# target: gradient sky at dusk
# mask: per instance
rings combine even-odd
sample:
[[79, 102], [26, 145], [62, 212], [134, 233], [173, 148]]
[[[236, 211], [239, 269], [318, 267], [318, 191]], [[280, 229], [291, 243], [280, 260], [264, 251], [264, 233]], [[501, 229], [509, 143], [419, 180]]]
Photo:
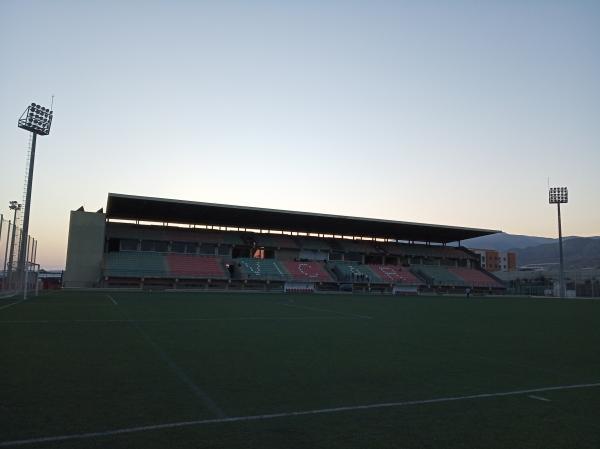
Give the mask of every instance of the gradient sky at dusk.
[[600, 1], [326, 1], [162, 1], [5, 1], [0, 2], [0, 212], [7, 213], [9, 200], [22, 198], [27, 133], [16, 128], [17, 119], [30, 101], [48, 104], [55, 93], [55, 119], [51, 136], [39, 138], [32, 206], [31, 233], [39, 239], [39, 258], [45, 267], [64, 267], [69, 211], [83, 205], [90, 211], [105, 206], [108, 192], [498, 229], [512, 233], [551, 236], [556, 234], [555, 209], [547, 204], [547, 183], [569, 186], [571, 201], [564, 209], [563, 226], [565, 235], [600, 235]]

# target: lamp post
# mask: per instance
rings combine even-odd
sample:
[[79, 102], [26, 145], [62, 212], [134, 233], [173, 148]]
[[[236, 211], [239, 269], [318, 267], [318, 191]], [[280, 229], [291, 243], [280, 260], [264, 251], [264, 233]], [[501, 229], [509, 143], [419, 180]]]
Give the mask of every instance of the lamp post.
[[22, 204], [20, 204], [16, 201], [9, 201], [9, 209], [14, 211], [13, 220], [13, 226], [10, 241], [10, 249], [8, 267], [8, 275], [7, 284], [10, 288], [13, 278], [12, 273], [14, 270], [14, 257], [15, 237], [16, 231], [17, 213], [22, 209]]
[[553, 187], [549, 189], [549, 204], [557, 204], [558, 220], [559, 242], [560, 265], [559, 284], [559, 293], [561, 298], [566, 298], [566, 289], [564, 271], [564, 266], [563, 247], [562, 236], [561, 213], [560, 205], [568, 203], [568, 191], [567, 187]]
[[43, 136], [49, 134], [53, 117], [53, 111], [35, 103], [31, 103], [18, 120], [18, 127], [32, 133], [32, 140], [28, 171], [27, 186], [22, 230], [23, 234], [20, 245], [18, 270], [21, 283], [25, 282], [25, 278], [27, 266], [27, 243], [28, 239], [31, 198], [33, 175], [35, 158], [36, 140], [38, 135]]

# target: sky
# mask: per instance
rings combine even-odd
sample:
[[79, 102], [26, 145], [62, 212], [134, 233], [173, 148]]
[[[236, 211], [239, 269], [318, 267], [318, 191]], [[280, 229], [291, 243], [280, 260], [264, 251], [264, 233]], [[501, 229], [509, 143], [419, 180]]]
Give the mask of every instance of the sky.
[[0, 13], [0, 213], [8, 214], [8, 201], [22, 198], [28, 133], [16, 127], [17, 119], [31, 101], [49, 106], [53, 94], [55, 115], [50, 136], [38, 138], [31, 210], [31, 232], [38, 240], [38, 259], [45, 268], [64, 267], [70, 210], [105, 208], [108, 192], [504, 230], [510, 233], [553, 237], [557, 235], [556, 209], [548, 204], [547, 185], [569, 186], [570, 203], [562, 208], [564, 235], [600, 236], [600, 1], [332, 1], [112, 1], [92, 2], [1, 0]]

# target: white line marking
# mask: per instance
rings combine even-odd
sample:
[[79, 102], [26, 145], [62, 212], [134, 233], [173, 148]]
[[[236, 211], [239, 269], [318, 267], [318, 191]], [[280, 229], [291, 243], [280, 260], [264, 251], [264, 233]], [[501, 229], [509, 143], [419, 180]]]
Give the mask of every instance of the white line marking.
[[15, 296], [19, 293], [17, 292], [12, 292], [14, 293], [2, 294], [0, 296], [0, 300], [1, 300], [14, 297]]
[[546, 402], [551, 402], [551, 400], [544, 397], [533, 395], [529, 395], [528, 397], [532, 399], [533, 399]]
[[284, 303], [278, 303], [284, 306], [297, 308], [309, 310], [322, 312], [333, 313], [343, 316], [358, 318], [363, 319], [373, 319], [370, 316], [354, 314], [350, 313], [342, 312], [334, 310], [318, 308], [294, 304]]
[[200, 318], [164, 319], [90, 319], [68, 320], [0, 320], [0, 325], [5, 324], [50, 324], [54, 323], [58, 324], [79, 323], [130, 323], [128, 322], [145, 323], [176, 322], [195, 322], [218, 321], [276, 321], [283, 320], [287, 321], [302, 320], [350, 320], [363, 319], [357, 317], [347, 316], [303, 316], [299, 317], [289, 316], [284, 317], [244, 317]]
[[22, 300], [17, 301], [9, 304], [3, 305], [5, 306], [0, 307], [0, 310], [3, 310], [20, 303], [24, 301], [26, 301], [22, 299]]
[[95, 432], [35, 438], [0, 442], [0, 447], [4, 447], [78, 439], [85, 439], [147, 431], [212, 424], [254, 421], [300, 416], [326, 414], [351, 411], [410, 406], [479, 399], [522, 395], [530, 393], [600, 387], [600, 382], [594, 383], [567, 385], [517, 390], [504, 392], [473, 394], [473, 395], [445, 397], [432, 399], [395, 402], [318, 409], [301, 411], [221, 418], [176, 422], [126, 428]]
[[[160, 358], [179, 379], [183, 383], [184, 383], [201, 402], [204, 406], [220, 419], [226, 418], [226, 415], [220, 407], [197, 385], [193, 381], [187, 374], [150, 336], [140, 327], [139, 322], [128, 318], [125, 313], [120, 313], [124, 318], [120, 320], [106, 320], [110, 322], [124, 322], [130, 324], [137, 332], [152, 348], [159, 356]], [[118, 303], [110, 294], [106, 294], [116, 307]]]
[[227, 416], [224, 412], [208, 395], [205, 391], [196, 384], [194, 382], [181, 367], [175, 363], [173, 359], [151, 338], [149, 334], [144, 331], [139, 325], [139, 324], [133, 321], [128, 321], [131, 325], [143, 338], [158, 354], [161, 359], [180, 380], [183, 383], [188, 387], [207, 409], [211, 411], [219, 419], [223, 419]]

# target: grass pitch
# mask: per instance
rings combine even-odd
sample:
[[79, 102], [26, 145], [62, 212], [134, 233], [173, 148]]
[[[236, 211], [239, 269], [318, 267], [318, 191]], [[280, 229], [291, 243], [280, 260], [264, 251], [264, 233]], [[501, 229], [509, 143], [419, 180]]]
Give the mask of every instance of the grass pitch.
[[0, 300], [0, 447], [71, 448], [369, 448], [600, 448], [600, 385], [578, 386], [600, 383], [600, 301], [476, 298], [208, 293], [138, 293], [118, 292], [54, 292], [23, 302]]

